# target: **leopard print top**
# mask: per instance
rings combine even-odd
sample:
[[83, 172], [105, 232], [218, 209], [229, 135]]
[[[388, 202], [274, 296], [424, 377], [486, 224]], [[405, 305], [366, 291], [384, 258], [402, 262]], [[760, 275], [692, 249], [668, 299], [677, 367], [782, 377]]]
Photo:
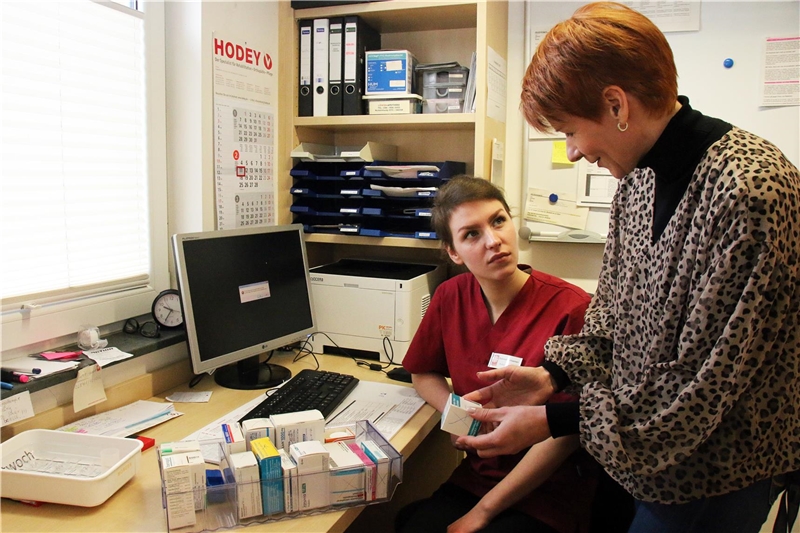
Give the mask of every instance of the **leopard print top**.
[[580, 434], [583, 447], [619, 482], [639, 500], [678, 503], [738, 490], [767, 477], [800, 468], [800, 196], [799, 172], [771, 143], [735, 127], [710, 147], [696, 168], [688, 188], [659, 240], [651, 242], [655, 175], [650, 168], [637, 169], [621, 180], [612, 206], [608, 238], [598, 287], [580, 335], [552, 338], [545, 349], [549, 360], [560, 366], [580, 389]]

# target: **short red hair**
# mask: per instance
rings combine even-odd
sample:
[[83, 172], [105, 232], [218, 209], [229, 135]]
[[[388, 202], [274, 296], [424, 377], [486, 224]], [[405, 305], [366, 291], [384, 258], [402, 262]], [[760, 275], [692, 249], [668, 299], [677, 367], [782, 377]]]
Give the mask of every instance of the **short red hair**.
[[527, 69], [523, 82], [521, 108], [529, 124], [538, 130], [545, 131], [552, 129], [549, 122], [554, 119], [562, 121], [569, 115], [599, 121], [602, 111], [602, 92], [607, 86], [616, 85], [637, 98], [652, 115], [661, 116], [670, 113], [677, 99], [677, 71], [671, 49], [664, 35], [647, 17], [624, 5], [612, 2], [598, 2], [585, 5], [575, 11], [571, 18], [554, 26], [539, 44]]

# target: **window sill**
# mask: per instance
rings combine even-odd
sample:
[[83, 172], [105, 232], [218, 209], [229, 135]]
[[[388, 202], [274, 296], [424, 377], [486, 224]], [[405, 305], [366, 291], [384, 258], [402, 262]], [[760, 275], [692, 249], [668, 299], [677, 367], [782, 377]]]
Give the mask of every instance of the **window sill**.
[[[133, 357], [111, 363], [103, 368], [108, 368], [173, 345], [186, 341], [186, 333], [184, 327], [172, 330], [162, 329], [158, 338], [149, 338], [136, 334], [127, 334], [121, 331], [111, 333], [102, 338], [108, 339], [108, 346], [115, 347], [124, 352], [133, 354]], [[9, 390], [3, 389], [0, 393], [0, 399], [4, 400], [17, 394], [27, 391], [31, 393], [47, 389], [68, 381], [76, 379], [79, 370], [94, 363], [88, 358], [83, 355], [79, 361], [79, 366], [70, 370], [53, 374], [39, 378], [32, 379], [27, 383], [14, 383], [13, 389]], [[136, 318], [140, 323], [153, 318], [148, 314]], [[59, 348], [66, 351], [79, 349], [73, 344]]]

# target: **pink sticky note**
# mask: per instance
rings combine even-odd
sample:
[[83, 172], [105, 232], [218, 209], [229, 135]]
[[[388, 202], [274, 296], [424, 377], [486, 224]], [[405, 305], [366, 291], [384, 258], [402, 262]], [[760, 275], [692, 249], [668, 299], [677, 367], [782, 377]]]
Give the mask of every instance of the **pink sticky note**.
[[77, 358], [83, 353], [80, 351], [73, 351], [71, 352], [42, 352], [40, 355], [48, 360], [57, 360], [72, 359]]

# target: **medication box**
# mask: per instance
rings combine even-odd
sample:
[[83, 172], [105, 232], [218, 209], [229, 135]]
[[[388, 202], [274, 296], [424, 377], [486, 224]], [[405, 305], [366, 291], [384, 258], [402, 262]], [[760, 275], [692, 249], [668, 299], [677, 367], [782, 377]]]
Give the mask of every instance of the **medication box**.
[[447, 404], [446, 404], [441, 417], [441, 429], [450, 433], [461, 436], [466, 435], [472, 436], [477, 435], [480, 428], [480, 422], [475, 420], [467, 413], [466, 409], [471, 408], [481, 408], [480, 404], [466, 400], [457, 395], [451, 393]]
[[364, 440], [359, 443], [366, 456], [374, 463], [376, 471], [375, 472], [376, 476], [374, 488], [375, 492], [375, 498], [380, 499], [388, 497], [392, 470], [391, 461], [383, 446], [373, 440]]
[[348, 446], [347, 442], [334, 442], [324, 444], [330, 455], [330, 490], [331, 504], [341, 504], [361, 501], [365, 501], [365, 465], [361, 458]]
[[[327, 474], [329, 470], [330, 459], [328, 451], [321, 442], [317, 441], [296, 442], [290, 446], [289, 454], [297, 465], [299, 491], [299, 510], [307, 510], [327, 506], [331, 501]], [[324, 472], [325, 476], [317, 475]]]
[[253, 419], [248, 419], [241, 422], [241, 429], [245, 439], [246, 446], [246, 450], [251, 450], [251, 441], [262, 438], [270, 438], [274, 442], [274, 426], [270, 419], [266, 418], [255, 418]]
[[366, 84], [365, 95], [410, 94], [415, 93], [415, 69], [417, 61], [413, 54], [406, 50], [398, 50], [392, 51], [381, 50], [377, 51], [366, 51]]
[[325, 421], [323, 416], [319, 410], [309, 410], [290, 413], [272, 415], [270, 419], [274, 426], [274, 437], [271, 437], [276, 447], [290, 452], [290, 446], [295, 443], [309, 441], [320, 441], [324, 439], [324, 431]]
[[137, 473], [140, 463], [142, 443], [135, 439], [90, 435], [42, 429], [35, 429], [23, 432], [0, 444], [0, 453], [3, 468], [0, 472], [0, 496], [20, 500], [31, 500], [87, 507], [101, 505]]
[[251, 452], [246, 451], [239, 453], [233, 453], [228, 456], [228, 463], [232, 471], [237, 487], [238, 515], [240, 519], [247, 518], [263, 514], [261, 491], [260, 483], [259, 466], [255, 455]]
[[258, 462], [260, 474], [263, 509], [263, 514], [267, 515], [284, 512], [284, 500], [281, 461], [280, 454], [270, 439], [266, 438], [254, 439], [251, 443], [252, 451]]

